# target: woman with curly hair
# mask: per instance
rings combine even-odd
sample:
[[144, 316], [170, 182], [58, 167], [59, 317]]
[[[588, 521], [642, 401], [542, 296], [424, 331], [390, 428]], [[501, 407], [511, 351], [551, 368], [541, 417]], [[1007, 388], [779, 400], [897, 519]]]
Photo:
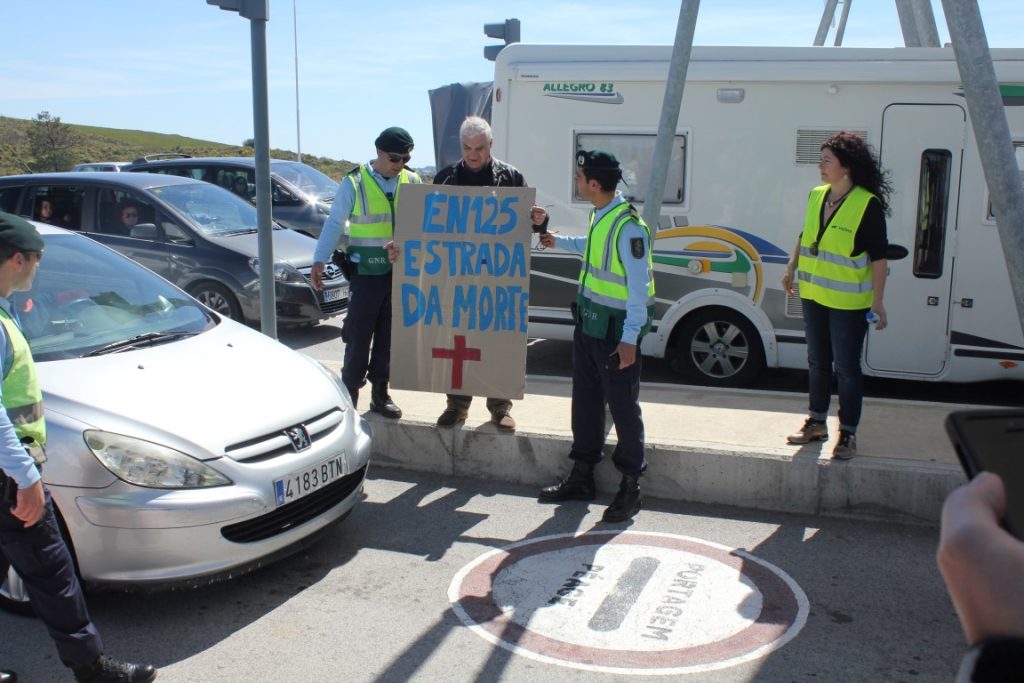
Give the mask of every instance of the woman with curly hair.
[[792, 445], [829, 440], [826, 424], [832, 388], [833, 368], [838, 381], [840, 435], [831, 457], [846, 460], [856, 455], [856, 431], [861, 415], [863, 388], [861, 355], [869, 321], [880, 331], [888, 325], [883, 300], [887, 271], [887, 232], [885, 216], [889, 213], [888, 197], [892, 188], [866, 142], [858, 135], [844, 131], [831, 136], [821, 145], [820, 177], [826, 183], [810, 190], [803, 229], [781, 282], [784, 290], [792, 297], [794, 274], [799, 283], [808, 355], [809, 379], [809, 414], [802, 428], [787, 438]]

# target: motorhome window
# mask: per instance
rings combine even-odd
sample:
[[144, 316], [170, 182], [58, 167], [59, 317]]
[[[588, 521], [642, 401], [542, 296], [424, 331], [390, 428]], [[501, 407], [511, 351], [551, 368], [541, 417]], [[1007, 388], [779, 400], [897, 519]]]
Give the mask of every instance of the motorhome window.
[[[1014, 149], [1017, 166], [1021, 173], [1022, 185], [1024, 185], [1024, 142], [1014, 142]], [[995, 219], [995, 216], [990, 197], [987, 204], [986, 218], [991, 221]]]
[[916, 277], [933, 279], [941, 277], [943, 268], [944, 246], [947, 221], [947, 209], [949, 202], [949, 190], [952, 155], [950, 151], [933, 149], [922, 152], [920, 172], [913, 272]]
[[[653, 161], [656, 138], [655, 134], [596, 134], [578, 133], [576, 137], [576, 150], [602, 150], [610, 152], [619, 160], [623, 173], [623, 179], [618, 188], [627, 200], [634, 203], [642, 203], [646, 197]], [[685, 200], [686, 135], [676, 135], [669, 163], [662, 204], [683, 204]], [[573, 187], [574, 201], [584, 202]]]

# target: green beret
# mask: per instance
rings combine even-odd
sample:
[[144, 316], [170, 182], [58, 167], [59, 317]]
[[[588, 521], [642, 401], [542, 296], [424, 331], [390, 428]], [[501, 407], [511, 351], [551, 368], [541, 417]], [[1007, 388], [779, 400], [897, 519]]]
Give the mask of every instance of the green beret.
[[43, 239], [37, 230], [30, 222], [16, 215], [0, 212], [0, 246], [13, 248], [18, 251], [42, 252], [45, 244]]
[[381, 132], [381, 133], [375, 141], [376, 148], [384, 152], [402, 154], [408, 153], [413, 148], [414, 143], [410, 134], [402, 128], [398, 127], [390, 127]]
[[588, 151], [584, 150], [580, 150], [576, 156], [576, 165], [580, 167], [591, 169], [602, 169], [619, 170], [619, 163], [615, 156], [611, 153], [599, 150]]

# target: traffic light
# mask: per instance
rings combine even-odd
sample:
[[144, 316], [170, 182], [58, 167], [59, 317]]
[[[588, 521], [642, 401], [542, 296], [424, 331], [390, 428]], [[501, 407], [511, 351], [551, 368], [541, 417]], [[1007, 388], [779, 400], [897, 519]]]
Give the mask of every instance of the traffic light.
[[489, 37], [504, 40], [504, 45], [493, 45], [484, 47], [484, 55], [486, 59], [493, 61], [504, 47], [511, 43], [520, 42], [520, 21], [515, 18], [507, 19], [502, 23], [484, 24], [484, 34]]

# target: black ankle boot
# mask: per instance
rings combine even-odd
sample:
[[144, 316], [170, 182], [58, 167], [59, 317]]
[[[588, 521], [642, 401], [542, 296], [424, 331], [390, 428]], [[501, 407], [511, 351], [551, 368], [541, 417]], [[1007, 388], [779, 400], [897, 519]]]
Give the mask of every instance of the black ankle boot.
[[371, 394], [370, 410], [378, 413], [385, 417], [393, 419], [399, 419], [402, 415], [402, 411], [392, 400], [388, 393], [388, 382], [373, 382]]
[[623, 475], [619, 489], [612, 503], [606, 510], [601, 521], [613, 523], [625, 521], [636, 515], [641, 507], [641, 498], [638, 477]]
[[592, 501], [596, 495], [596, 490], [593, 473], [594, 464], [576, 460], [571, 471], [567, 477], [557, 484], [542, 489], [539, 495], [539, 500], [543, 502], [555, 502], [567, 500], [573, 500]]

